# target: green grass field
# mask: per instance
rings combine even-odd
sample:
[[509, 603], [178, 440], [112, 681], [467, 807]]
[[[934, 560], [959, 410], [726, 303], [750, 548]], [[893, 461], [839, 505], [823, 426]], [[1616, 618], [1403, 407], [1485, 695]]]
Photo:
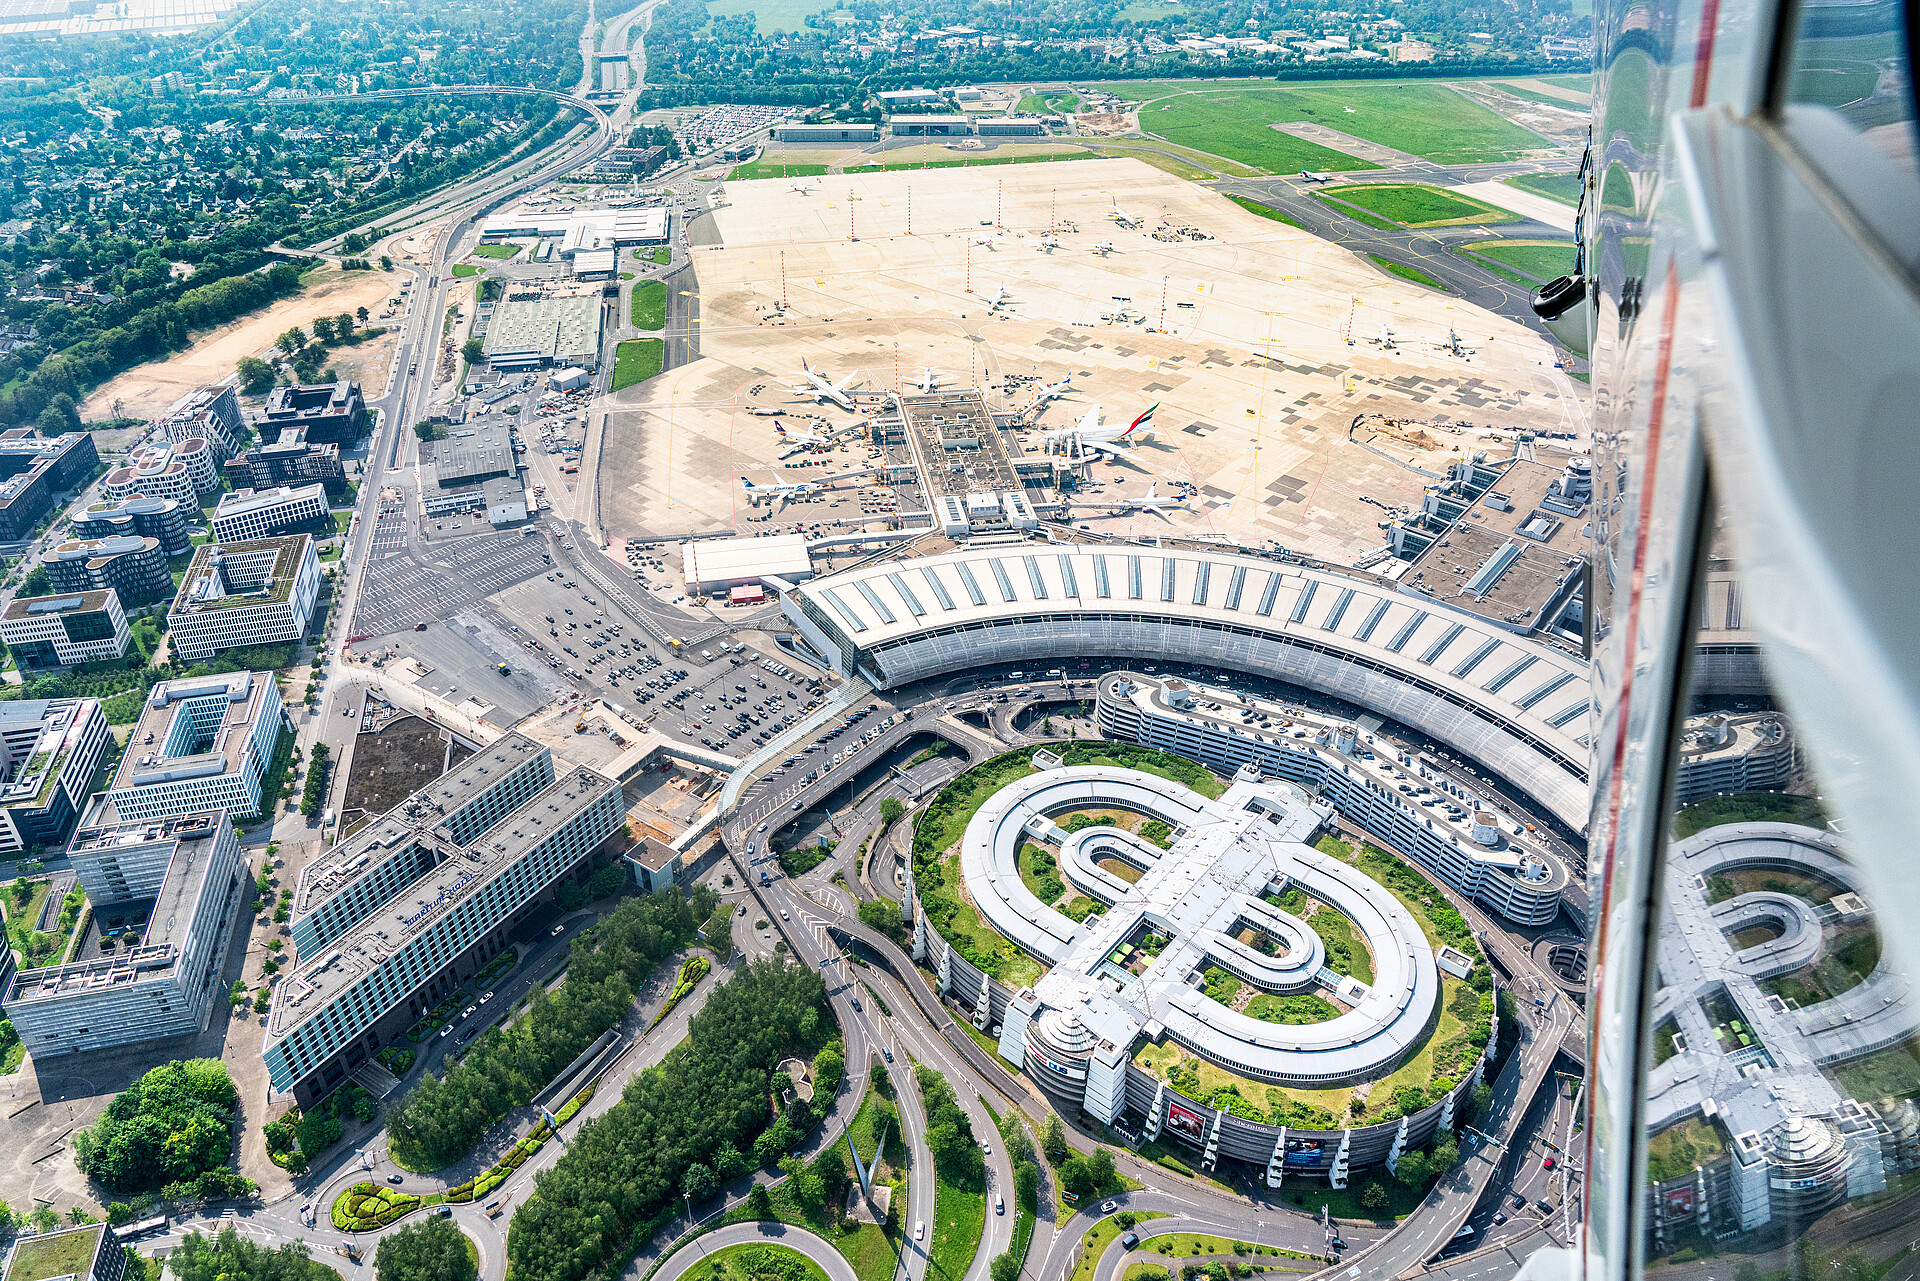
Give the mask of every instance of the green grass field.
[[1578, 173], [1541, 173], [1515, 175], [1502, 180], [1507, 184], [1520, 190], [1543, 196], [1576, 208], [1579, 202], [1580, 186]]
[[1367, 184], [1329, 188], [1324, 194], [1329, 198], [1365, 209], [1383, 218], [1412, 227], [1442, 226], [1473, 222], [1510, 222], [1519, 220], [1519, 216], [1441, 188], [1417, 184]]
[[1462, 251], [1472, 257], [1487, 258], [1511, 268], [1539, 283], [1543, 283], [1572, 272], [1577, 254], [1575, 246], [1570, 242], [1527, 240], [1523, 241], [1487, 240], [1460, 246]]
[[805, 30], [805, 17], [819, 11], [821, 6], [811, 0], [708, 0], [707, 11], [710, 17], [729, 17], [749, 13], [754, 14], [756, 30], [760, 35], [767, 35], [778, 31], [799, 32]]
[[1096, 158], [1095, 153], [1074, 147], [1052, 154], [1033, 154], [1004, 157], [985, 157], [954, 160], [899, 161], [876, 165], [847, 166], [844, 173], [886, 172], [925, 169], [937, 169], [1077, 160]]
[[657, 264], [664, 265], [671, 261], [671, 248], [662, 246], [654, 248], [647, 252], [652, 261]]
[[985, 1188], [971, 1189], [959, 1186], [940, 1174], [936, 1184], [935, 1220], [931, 1227], [927, 1276], [935, 1281], [963, 1281], [978, 1250], [986, 1214]]
[[617, 348], [614, 374], [611, 389], [616, 391], [647, 380], [658, 374], [662, 366], [664, 350], [663, 340], [657, 339], [642, 339], [619, 343]]
[[632, 292], [632, 322], [635, 327], [646, 330], [661, 330], [664, 326], [667, 296], [665, 283], [660, 281], [647, 281], [636, 285]]
[[1282, 212], [1271, 207], [1241, 196], [1229, 194], [1227, 198], [1240, 207], [1258, 216], [1298, 228], [1302, 225]]
[[740, 181], [821, 176], [827, 173], [828, 165], [814, 163], [782, 165], [761, 160], [757, 160], [737, 167], [727, 175], [727, 181]]
[[1384, 270], [1398, 277], [1426, 287], [1445, 292], [1450, 292], [1445, 284], [1417, 268], [1376, 255], [1368, 255], [1369, 259]]
[[1054, 111], [1065, 112], [1078, 112], [1082, 102], [1077, 94], [1069, 91], [1051, 91], [1047, 93], [1028, 94], [1016, 106], [1015, 111], [1042, 114]]
[[[800, 1252], [788, 1246], [756, 1242], [726, 1247], [703, 1257], [700, 1268], [703, 1281], [749, 1281], [768, 1276], [792, 1276], [796, 1260], [806, 1281], [827, 1281], [824, 1269]], [[766, 1266], [771, 1261], [779, 1270]]]
[[1401, 230], [1398, 225], [1378, 216], [1328, 196], [1324, 191], [1311, 192], [1313, 198], [1325, 204], [1336, 212], [1379, 230], [1394, 231]]
[[1574, 100], [1545, 93], [1520, 85], [1508, 82], [1499, 84], [1497, 88], [1503, 92], [1527, 101], [1550, 106], [1577, 113], [1587, 109], [1587, 104]]
[[521, 246], [513, 244], [482, 244], [471, 251], [473, 255], [503, 260], [513, 259], [521, 252]]
[[1274, 130], [1275, 123], [1310, 122], [1447, 165], [1513, 159], [1541, 147], [1541, 139], [1449, 88], [1426, 81], [1402, 82], [1356, 81], [1252, 89], [1244, 82], [1173, 82], [1128, 82], [1105, 87], [1141, 104], [1141, 129], [1204, 152], [1224, 156], [1273, 171], [1376, 169], [1369, 161]]
[[464, 263], [454, 264], [451, 270], [451, 274], [456, 277], [464, 278], [477, 276], [485, 273], [486, 268]]

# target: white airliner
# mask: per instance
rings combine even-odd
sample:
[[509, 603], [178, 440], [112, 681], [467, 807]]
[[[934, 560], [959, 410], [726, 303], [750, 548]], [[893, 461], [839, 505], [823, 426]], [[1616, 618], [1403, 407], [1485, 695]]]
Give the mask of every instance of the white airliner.
[[1111, 253], [1116, 251], [1116, 246], [1109, 240], [1102, 240], [1094, 247], [1093, 252], [1103, 257]]
[[1144, 497], [1134, 501], [1138, 509], [1163, 516], [1170, 510], [1184, 510], [1189, 497], [1184, 491], [1180, 494], [1167, 496], [1157, 496], [1157, 481], [1150, 484], [1149, 489]]
[[809, 385], [785, 389], [791, 394], [804, 397], [810, 397], [817, 402], [830, 402], [850, 411], [856, 409], [847, 393], [857, 382], [857, 375], [850, 374], [839, 383], [835, 383], [816, 371], [812, 370], [803, 357], [803, 374]]
[[1135, 227], [1141, 222], [1141, 216], [1126, 211], [1117, 204], [1117, 197], [1113, 197], [1112, 207], [1107, 216], [1111, 220], [1125, 227]]
[[805, 196], [809, 195], [816, 189], [818, 184], [812, 184], [802, 181], [796, 181], [790, 185], [789, 191]]
[[1041, 252], [1050, 252], [1054, 249], [1061, 247], [1062, 243], [1052, 232], [1041, 234], [1038, 247]]
[[1310, 171], [1303, 168], [1300, 172], [1299, 176], [1301, 180], [1314, 183], [1324, 183], [1332, 181], [1334, 177], [1333, 173]]
[[1118, 457], [1121, 453], [1121, 442], [1129, 442], [1131, 438], [1143, 438], [1159, 403], [1155, 402], [1127, 425], [1101, 423], [1100, 406], [1096, 404], [1073, 426], [1046, 433], [1043, 438], [1049, 447], [1056, 443]]
[[993, 236], [979, 236], [972, 239], [972, 243], [984, 247], [990, 251], [997, 251], [997, 239]]
[[832, 442], [835, 436], [810, 429], [800, 429], [790, 432], [782, 425], [776, 424], [775, 429], [785, 447], [780, 457], [784, 459], [816, 445], [825, 445]]
[[1062, 398], [1072, 390], [1071, 377], [1049, 385], [1037, 390], [1032, 407], [1037, 410], [1054, 400]]
[[1456, 330], [1450, 326], [1447, 341], [1436, 345], [1440, 349], [1458, 357], [1469, 358], [1477, 349], [1477, 345], [1467, 343], [1461, 339]]
[[992, 312], [1011, 304], [1012, 298], [1004, 284], [997, 286], [993, 294], [985, 299], [987, 305]]
[[740, 482], [743, 494], [754, 507], [764, 502], [784, 502], [791, 498], [820, 492], [822, 487], [817, 483], [810, 482], [766, 485], [755, 485], [746, 476], [740, 476]]
[[921, 377], [909, 381], [924, 394], [930, 394], [938, 388], [940, 381], [938, 374], [930, 367], [924, 367]]
[[1396, 350], [1396, 341], [1393, 333], [1388, 325], [1382, 323], [1379, 334], [1368, 340], [1380, 346], [1384, 350]]

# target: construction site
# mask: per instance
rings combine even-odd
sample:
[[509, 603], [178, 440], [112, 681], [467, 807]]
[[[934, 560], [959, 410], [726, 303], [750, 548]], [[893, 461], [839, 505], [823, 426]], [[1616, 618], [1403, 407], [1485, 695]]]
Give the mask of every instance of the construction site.
[[1133, 160], [1115, 159], [1056, 166], [909, 171], [731, 183], [713, 219], [717, 244], [697, 248], [700, 358], [611, 397], [598, 477], [602, 518], [612, 537], [799, 531], [820, 538], [934, 525], [962, 533], [941, 509], [951, 499], [995, 523], [1058, 518], [1111, 534], [1203, 536], [1349, 563], [1381, 548], [1383, 510], [1418, 506], [1424, 487], [1476, 453], [1505, 458], [1526, 434], [1585, 434], [1571, 386], [1547, 342], [1518, 324], [1385, 273], [1339, 246], [1244, 210], [1221, 195]]

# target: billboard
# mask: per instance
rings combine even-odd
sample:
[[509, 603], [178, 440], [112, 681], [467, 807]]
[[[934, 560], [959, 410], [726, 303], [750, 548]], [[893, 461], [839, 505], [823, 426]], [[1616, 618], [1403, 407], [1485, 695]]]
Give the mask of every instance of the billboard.
[[1026, 1047], [1026, 1053], [1029, 1061], [1037, 1061], [1040, 1065], [1061, 1076], [1072, 1078], [1078, 1075], [1069, 1068], [1053, 1060], [1038, 1049], [1029, 1041]]
[[1287, 1166], [1298, 1166], [1318, 1168], [1324, 1164], [1325, 1140], [1288, 1137], [1286, 1141], [1283, 1164]]
[[1177, 1103], [1169, 1103], [1166, 1125], [1182, 1136], [1196, 1143], [1203, 1143], [1206, 1124], [1203, 1116]]
[[1690, 1183], [1683, 1186], [1669, 1189], [1663, 1195], [1664, 1206], [1666, 1217], [1670, 1219], [1692, 1217], [1695, 1210], [1695, 1186]]

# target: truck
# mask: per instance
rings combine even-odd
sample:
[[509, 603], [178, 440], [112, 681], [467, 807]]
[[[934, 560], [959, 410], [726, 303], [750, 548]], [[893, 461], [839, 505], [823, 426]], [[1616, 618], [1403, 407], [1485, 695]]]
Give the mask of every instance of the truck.
[[496, 664], [497, 669], [500, 674], [505, 675], [510, 674], [510, 668], [504, 661]]

